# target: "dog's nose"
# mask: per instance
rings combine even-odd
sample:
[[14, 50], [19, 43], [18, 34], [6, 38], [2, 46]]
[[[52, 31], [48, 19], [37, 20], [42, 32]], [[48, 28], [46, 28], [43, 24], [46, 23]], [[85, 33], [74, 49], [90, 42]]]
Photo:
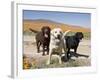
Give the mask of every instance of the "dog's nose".
[[60, 39], [60, 35], [56, 36], [59, 38], [57, 39]]

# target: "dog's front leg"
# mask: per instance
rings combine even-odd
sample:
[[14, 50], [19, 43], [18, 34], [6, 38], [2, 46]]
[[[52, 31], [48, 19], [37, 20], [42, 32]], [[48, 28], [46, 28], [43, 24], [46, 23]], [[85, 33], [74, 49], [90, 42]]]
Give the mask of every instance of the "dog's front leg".
[[61, 54], [58, 56], [59, 60], [59, 64], [62, 64], [61, 55]]
[[65, 55], [64, 59], [66, 62], [68, 58], [67, 57], [68, 52], [67, 54], [68, 50], [64, 45], [64, 48], [62, 49], [62, 53], [66, 54]]
[[50, 50], [48, 59], [47, 64], [48, 66], [50, 63], [52, 54], [52, 50]]
[[45, 53], [45, 45], [43, 43], [43, 54], [42, 54], [44, 57]]
[[62, 53], [66, 54], [65, 55], [64, 60], [67, 61], [67, 54], [68, 50], [65, 39], [64, 37], [63, 44]]

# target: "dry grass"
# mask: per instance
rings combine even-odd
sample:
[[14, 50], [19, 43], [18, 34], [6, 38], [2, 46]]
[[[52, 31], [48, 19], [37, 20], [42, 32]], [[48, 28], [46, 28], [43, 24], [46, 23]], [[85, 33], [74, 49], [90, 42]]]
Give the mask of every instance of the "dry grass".
[[[40, 61], [36, 62], [36, 61], [32, 56], [31, 60], [32, 58], [33, 60], [34, 61], [29, 61], [32, 63], [27, 63], [27, 65], [31, 64], [32, 65], [27, 67], [24, 63], [24, 69], [35, 69], [48, 68], [62, 68], [73, 67], [77, 67], [81, 66], [82, 67], [86, 66], [90, 66], [91, 64], [89, 59], [77, 59], [79, 58], [75, 59], [72, 59], [66, 62], [64, 62], [61, 64], [59, 64], [58, 59], [55, 57], [52, 58], [51, 63], [50, 65], [46, 65], [46, 63], [47, 59], [45, 59], [39, 62]], [[28, 62], [30, 62], [28, 61], [26, 61]], [[30, 57], [29, 59], [30, 60]]]

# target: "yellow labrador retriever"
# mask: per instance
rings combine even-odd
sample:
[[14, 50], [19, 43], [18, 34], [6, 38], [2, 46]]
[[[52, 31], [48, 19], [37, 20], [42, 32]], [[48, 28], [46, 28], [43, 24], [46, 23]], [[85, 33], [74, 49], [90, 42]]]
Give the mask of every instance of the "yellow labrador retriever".
[[65, 41], [64, 36], [71, 30], [69, 30], [64, 33], [63, 33], [62, 29], [58, 28], [54, 28], [51, 32], [51, 33], [50, 37], [51, 35], [50, 43], [50, 48], [49, 55], [47, 63], [47, 65], [49, 65], [51, 61], [51, 57], [53, 53], [54, 55], [56, 53], [58, 55], [59, 63], [60, 65], [62, 63], [61, 58], [62, 53], [64, 53], [66, 49]]

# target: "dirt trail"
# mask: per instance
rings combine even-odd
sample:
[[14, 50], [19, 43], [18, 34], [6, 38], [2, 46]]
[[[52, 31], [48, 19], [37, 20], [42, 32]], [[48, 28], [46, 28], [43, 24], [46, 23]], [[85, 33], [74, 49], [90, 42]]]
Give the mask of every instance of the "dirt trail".
[[[42, 56], [42, 51], [39, 53], [37, 53], [37, 50], [35, 40], [33, 36], [24, 36], [24, 55], [25, 55], [30, 58], [34, 58], [37, 62], [39, 64], [40, 64], [47, 61], [48, 55], [44, 56]], [[91, 57], [90, 58], [91, 55], [91, 44], [90, 40], [82, 40], [80, 43], [79, 47], [78, 48], [77, 53], [85, 55], [88, 55], [90, 57], [88, 58], [83, 57], [79, 57], [77, 58], [73, 57], [78, 63], [79, 64], [84, 65], [82, 66], [86, 66], [90, 65], [91, 59], [90, 61]], [[69, 63], [70, 65], [70, 62]]]

